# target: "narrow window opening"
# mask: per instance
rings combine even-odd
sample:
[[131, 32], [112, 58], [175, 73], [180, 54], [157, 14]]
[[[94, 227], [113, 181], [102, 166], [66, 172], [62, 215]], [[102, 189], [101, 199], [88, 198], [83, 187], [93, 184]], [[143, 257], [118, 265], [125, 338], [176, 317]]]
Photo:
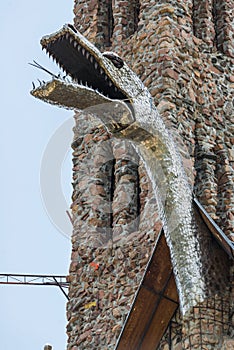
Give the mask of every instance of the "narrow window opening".
[[136, 215], [137, 217], [136, 230], [140, 229], [139, 228], [140, 221], [141, 207], [141, 195], [140, 178], [139, 172], [138, 168], [139, 170], [139, 164], [137, 170], [136, 187], [137, 205], [137, 211]]
[[107, 149], [103, 148], [103, 156], [106, 155], [112, 159], [108, 160], [100, 166], [98, 173], [96, 176], [96, 184], [100, 189], [102, 186], [102, 189], [98, 195], [101, 200], [98, 206], [95, 205], [95, 211], [100, 222], [99, 232], [102, 232], [105, 243], [113, 239], [113, 231], [112, 233], [113, 225], [113, 209], [112, 207], [114, 198], [115, 188], [115, 160], [111, 151], [109, 147]]
[[129, 2], [129, 7], [127, 11], [127, 17], [128, 15], [127, 21], [128, 19], [128, 24], [126, 30], [126, 37], [128, 37], [135, 33], [136, 32], [138, 28], [139, 19], [140, 11], [140, 4], [138, 0], [133, 1]]
[[197, 11], [196, 2], [197, 1], [193, 0], [192, 5], [192, 19], [193, 31], [193, 35], [197, 37], [198, 37], [197, 32], [197, 28], [196, 21]]
[[139, 1], [136, 1], [134, 8], [134, 32], [137, 31], [138, 27], [140, 12], [140, 5]]
[[108, 30], [106, 43], [108, 47], [109, 46], [111, 45], [111, 40], [113, 33], [114, 22], [113, 13], [112, 4], [112, 0], [109, 0], [108, 3]]
[[113, 229], [113, 220], [114, 222], [113, 213], [113, 209], [112, 207], [114, 199], [115, 189], [115, 167], [116, 161], [114, 158], [111, 162], [111, 168], [110, 185], [110, 228]]
[[107, 47], [111, 46], [112, 40], [113, 30], [114, 24], [113, 11], [112, 4], [112, 0], [101, 0], [99, 1], [98, 14], [98, 22], [97, 29], [98, 31], [97, 36], [99, 37], [101, 45]]

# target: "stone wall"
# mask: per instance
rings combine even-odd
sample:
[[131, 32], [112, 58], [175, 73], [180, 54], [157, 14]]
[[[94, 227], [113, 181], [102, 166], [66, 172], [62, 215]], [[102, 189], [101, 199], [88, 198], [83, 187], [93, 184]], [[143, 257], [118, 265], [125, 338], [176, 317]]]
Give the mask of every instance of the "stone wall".
[[[117, 51], [141, 78], [153, 96], [159, 112], [172, 132], [182, 155], [185, 167], [196, 196], [230, 239], [234, 240], [234, 134], [233, 119], [234, 64], [232, 11], [234, 0], [197, 0], [121, 1], [76, 0], [74, 10], [76, 27], [102, 50]], [[67, 308], [68, 322], [68, 349], [113, 349], [122, 326], [130, 307], [161, 226], [157, 213], [157, 206], [146, 171], [131, 146], [127, 142], [113, 140], [99, 122], [90, 116], [80, 113], [75, 116], [76, 124], [74, 131], [74, 189], [72, 206], [74, 225], [72, 256], [70, 271], [70, 301]], [[203, 317], [196, 317], [196, 312], [189, 325], [177, 320], [170, 327], [176, 330], [174, 343], [168, 340], [168, 332], [160, 348], [167, 349], [174, 344], [172, 349], [189, 348], [202, 348], [200, 338], [195, 334], [191, 343], [185, 344], [196, 327]], [[230, 321], [229, 293], [223, 301], [225, 305], [225, 326], [217, 334], [221, 333], [225, 342], [214, 345], [218, 349], [226, 349], [233, 344], [228, 336]], [[212, 327], [219, 327], [213, 323], [204, 336], [211, 339]]]

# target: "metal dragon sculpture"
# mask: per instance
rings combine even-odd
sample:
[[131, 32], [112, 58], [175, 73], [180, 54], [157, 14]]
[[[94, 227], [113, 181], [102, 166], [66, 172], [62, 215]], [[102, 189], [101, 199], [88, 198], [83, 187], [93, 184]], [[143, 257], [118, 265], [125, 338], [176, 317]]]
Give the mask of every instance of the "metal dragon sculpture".
[[[71, 25], [65, 25], [62, 29], [51, 35], [43, 37], [41, 41], [42, 48], [46, 50], [66, 73], [68, 77], [63, 79], [54, 75], [51, 81], [42, 84], [30, 92], [33, 96], [47, 102], [61, 107], [81, 110], [86, 109], [96, 115], [113, 135], [115, 137], [126, 139], [131, 141], [142, 158], [152, 182], [154, 191], [159, 203], [160, 211], [167, 243], [169, 247], [179, 296], [182, 313], [185, 314], [190, 308], [206, 298], [211, 293], [216, 293], [221, 278], [225, 286], [224, 267], [217, 268], [212, 278], [216, 282], [212, 292], [208, 282], [207, 267], [203, 262], [208, 258], [203, 256], [211, 254], [210, 260], [215, 259], [215, 253], [209, 251], [209, 244], [204, 244], [204, 238], [202, 230], [197, 223], [195, 217], [195, 208], [192, 190], [189, 185], [182, 165], [181, 158], [177, 150], [172, 136], [164, 124], [154, 105], [152, 97], [147, 89], [136, 75], [119, 56], [111, 52], [101, 52]], [[210, 226], [214, 226], [214, 231], [220, 231], [209, 218]], [[226, 246], [231, 246], [229, 241]]]

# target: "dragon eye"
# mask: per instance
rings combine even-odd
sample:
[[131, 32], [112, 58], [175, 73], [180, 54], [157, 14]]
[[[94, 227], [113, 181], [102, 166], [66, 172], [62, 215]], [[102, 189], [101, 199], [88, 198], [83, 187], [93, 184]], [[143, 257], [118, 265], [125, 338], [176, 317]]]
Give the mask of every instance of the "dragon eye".
[[111, 61], [114, 65], [115, 67], [120, 69], [121, 68], [123, 67], [124, 63], [124, 61], [116, 54], [112, 52], [104, 52], [103, 55], [105, 57]]

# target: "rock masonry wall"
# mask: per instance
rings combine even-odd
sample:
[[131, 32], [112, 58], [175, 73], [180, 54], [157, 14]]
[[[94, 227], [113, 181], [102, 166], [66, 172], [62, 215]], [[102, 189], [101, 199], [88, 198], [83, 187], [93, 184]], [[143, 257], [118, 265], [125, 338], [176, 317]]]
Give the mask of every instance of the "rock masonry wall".
[[[188, 175], [196, 196], [230, 239], [234, 240], [234, 128], [233, 97], [234, 85], [233, 16], [234, 0], [185, 0], [133, 1], [75, 0], [74, 21], [76, 27], [102, 50], [113, 50], [121, 56], [141, 78], [154, 97], [158, 110], [172, 132], [180, 150]], [[129, 143], [112, 139], [98, 121], [84, 113], [76, 113], [75, 120], [73, 150], [74, 174], [72, 206], [74, 230], [72, 238], [72, 255], [70, 269], [70, 301], [67, 307], [68, 327], [68, 350], [89, 349], [113, 349], [143, 274], [161, 226], [157, 213], [157, 206], [146, 171]], [[214, 308], [215, 299], [208, 301], [209, 305], [200, 305], [189, 322], [182, 322], [178, 313], [161, 343], [160, 349], [230, 349], [234, 346], [229, 334], [231, 329], [229, 294], [229, 287], [226, 298], [217, 301]], [[201, 322], [206, 330], [201, 337]], [[212, 316], [206, 320], [207, 308]], [[212, 317], [218, 322], [209, 325]], [[223, 309], [222, 317], [216, 314]]]

